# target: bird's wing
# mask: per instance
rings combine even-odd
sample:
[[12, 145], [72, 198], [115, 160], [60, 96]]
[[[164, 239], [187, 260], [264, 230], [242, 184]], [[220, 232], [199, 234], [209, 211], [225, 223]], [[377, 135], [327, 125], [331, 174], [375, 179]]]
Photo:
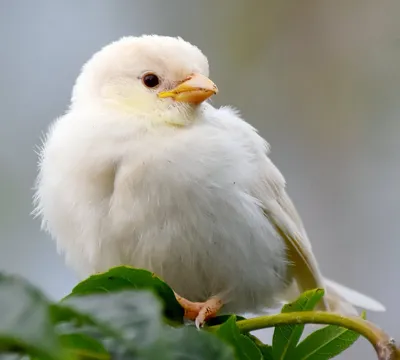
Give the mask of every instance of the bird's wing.
[[[315, 288], [323, 288], [327, 294], [324, 297], [324, 303], [320, 304], [322, 309], [349, 314], [356, 314], [357, 312], [354, 306], [358, 306], [373, 311], [385, 311], [384, 306], [375, 300], [328, 279], [323, 278], [301, 219], [294, 206], [285, 189], [285, 182], [279, 171], [267, 156], [266, 158], [265, 167], [261, 175], [261, 181], [262, 185], [257, 187], [255, 192], [257, 197], [261, 202], [264, 213], [275, 229], [277, 233], [284, 241], [287, 249], [288, 259], [292, 265], [290, 270], [296, 283], [295, 286], [299, 292]], [[293, 296], [293, 292], [288, 291], [287, 296], [289, 297]], [[289, 288], [293, 291], [293, 286]]]

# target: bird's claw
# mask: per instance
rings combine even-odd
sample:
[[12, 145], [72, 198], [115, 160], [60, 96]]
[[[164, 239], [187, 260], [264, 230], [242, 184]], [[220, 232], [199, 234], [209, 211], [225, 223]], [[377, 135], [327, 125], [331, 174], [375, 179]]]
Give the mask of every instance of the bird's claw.
[[185, 312], [184, 317], [190, 320], [194, 320], [197, 329], [201, 329], [204, 325], [207, 320], [213, 317], [215, 317], [223, 305], [222, 300], [214, 297], [209, 299], [205, 302], [192, 302], [186, 299], [175, 293], [176, 299], [184, 309]]
[[204, 321], [205, 323], [204, 319], [200, 319], [198, 316], [195, 320], [195, 325], [198, 330], [200, 330], [204, 325]]

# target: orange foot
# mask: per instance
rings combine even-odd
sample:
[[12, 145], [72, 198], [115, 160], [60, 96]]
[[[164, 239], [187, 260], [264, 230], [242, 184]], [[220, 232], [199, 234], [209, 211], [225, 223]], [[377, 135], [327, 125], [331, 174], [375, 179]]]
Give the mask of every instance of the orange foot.
[[196, 327], [199, 328], [203, 326], [206, 320], [216, 316], [218, 312], [221, 308], [223, 304], [221, 299], [215, 298], [211, 298], [204, 302], [192, 302], [186, 299], [175, 293], [175, 296], [177, 300], [184, 309], [184, 317], [195, 322]]

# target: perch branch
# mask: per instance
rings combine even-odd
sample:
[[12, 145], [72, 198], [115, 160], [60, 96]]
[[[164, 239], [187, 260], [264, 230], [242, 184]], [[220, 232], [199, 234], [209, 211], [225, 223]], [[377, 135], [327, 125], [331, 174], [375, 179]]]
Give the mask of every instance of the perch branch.
[[[250, 319], [237, 321], [237, 326], [241, 332], [248, 332], [261, 329], [284, 325], [297, 324], [315, 324], [336, 325], [357, 332], [367, 339], [371, 343], [377, 354], [379, 360], [400, 360], [400, 350], [396, 345], [394, 339], [390, 337], [383, 331], [375, 325], [368, 321], [358, 317], [345, 317], [335, 313], [323, 312], [303, 311], [301, 312], [280, 313], [274, 315], [257, 317]], [[214, 325], [207, 329], [214, 332], [220, 325]]]

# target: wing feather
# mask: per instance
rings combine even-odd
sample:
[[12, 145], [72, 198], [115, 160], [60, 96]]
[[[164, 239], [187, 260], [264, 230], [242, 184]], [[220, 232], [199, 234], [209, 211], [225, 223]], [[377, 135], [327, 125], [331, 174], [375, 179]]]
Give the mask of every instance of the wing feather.
[[261, 181], [262, 185], [254, 191], [256, 196], [260, 201], [264, 213], [274, 228], [278, 236], [282, 238], [287, 248], [287, 253], [288, 259], [291, 264], [290, 271], [296, 286], [289, 286], [287, 296], [295, 287], [299, 293], [314, 288], [322, 288], [327, 292], [323, 302], [320, 306], [321, 310], [335, 311], [346, 314], [353, 314], [357, 313], [356, 306], [373, 311], [385, 311], [385, 307], [377, 301], [354, 290], [350, 289], [331, 280], [323, 278], [302, 221], [285, 189], [285, 182], [283, 177], [279, 171], [266, 155], [265, 165]]

